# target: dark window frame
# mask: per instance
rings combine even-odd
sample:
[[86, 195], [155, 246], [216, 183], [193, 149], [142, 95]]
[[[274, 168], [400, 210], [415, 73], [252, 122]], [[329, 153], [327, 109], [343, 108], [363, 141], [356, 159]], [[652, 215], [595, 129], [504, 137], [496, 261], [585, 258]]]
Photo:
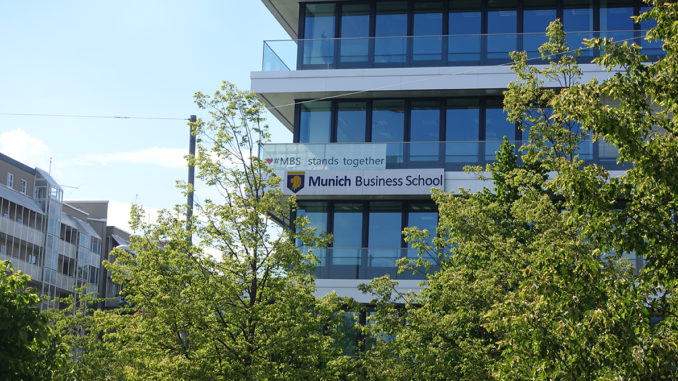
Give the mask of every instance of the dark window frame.
[[[441, 38], [441, 60], [423, 61], [413, 61], [412, 41], [414, 26], [414, 5], [417, 0], [407, 0], [407, 36], [406, 59], [401, 63], [375, 63], [374, 39], [376, 31], [376, 4], [381, 0], [372, 0], [361, 4], [369, 3], [369, 29], [368, 57], [367, 62], [341, 62], [340, 55], [340, 43], [333, 44], [334, 57], [332, 59], [331, 68], [400, 67], [453, 66], [472, 64], [479, 64], [483, 65], [503, 63], [506, 59], [487, 59], [487, 39], [482, 37], [480, 56], [480, 60], [470, 62], [449, 60], [448, 53], [449, 46], [447, 37]], [[355, 2], [327, 1], [299, 3], [299, 19], [298, 30], [299, 39], [305, 39], [305, 27], [306, 5], [311, 4], [335, 4], [334, 25], [335, 33], [332, 38], [341, 38], [341, 18], [343, 6], [349, 4], [355, 4]], [[593, 16], [593, 28], [594, 36], [600, 35], [601, 0], [593, 0], [592, 10]], [[449, 36], [450, 0], [442, 0], [442, 36]], [[523, 33], [523, 27], [525, 4], [525, 0], [516, 0], [516, 22], [515, 29], [518, 34]], [[482, 0], [479, 5], [481, 17], [481, 34], [487, 34], [488, 28], [488, 6], [489, 0]], [[320, 64], [303, 64], [303, 46], [298, 51], [298, 69], [325, 69], [328, 65]], [[641, 0], [631, 0], [630, 5], [635, 16], [639, 15], [643, 4]], [[557, 0], [555, 6], [556, 16], [562, 20], [564, 8], [564, 0]], [[640, 39], [640, 23], [634, 23], [633, 27], [636, 37]], [[517, 38], [516, 50], [524, 48], [523, 38]], [[582, 63], [597, 56], [600, 52], [593, 52], [593, 57], [582, 57]], [[541, 60], [535, 60], [536, 64]]]

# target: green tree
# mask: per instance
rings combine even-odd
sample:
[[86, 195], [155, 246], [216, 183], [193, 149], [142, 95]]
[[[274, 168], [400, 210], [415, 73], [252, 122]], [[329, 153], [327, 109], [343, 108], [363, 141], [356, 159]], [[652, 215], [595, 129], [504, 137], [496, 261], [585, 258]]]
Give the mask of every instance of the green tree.
[[[673, 316], [675, 285], [671, 260], [675, 260], [675, 194], [670, 187], [676, 176], [657, 181], [659, 168], [673, 162], [674, 137], [656, 126], [675, 126], [671, 115], [677, 94], [664, 91], [662, 101], [650, 98], [643, 85], [652, 75], [638, 76], [656, 65], [671, 73], [670, 53], [656, 64], [645, 65], [636, 47], [595, 40], [592, 44], [605, 49], [600, 62], [628, 70], [602, 83], [580, 84], [581, 73], [565, 43], [561, 26], [556, 22], [548, 27], [549, 42], [539, 49], [549, 66], [529, 67], [525, 53], [513, 54], [517, 79], [504, 95], [509, 119], [529, 131], [529, 141], [519, 159], [506, 140], [497, 156], [498, 163], [487, 166], [494, 186], [479, 193], [433, 194], [439, 209], [439, 225], [436, 233], [407, 229], [407, 239], [423, 252], [437, 253], [442, 270], [430, 276], [421, 294], [405, 296], [403, 309], [392, 304], [404, 297], [394, 293], [394, 282], [382, 278], [363, 289], [380, 295], [367, 332], [377, 338], [374, 346], [367, 352], [368, 368], [373, 379], [426, 377], [432, 379], [462, 378], [543, 379], [673, 378], [678, 354]], [[612, 178], [602, 167], [581, 162], [577, 152], [582, 141], [591, 138], [619, 144], [621, 158], [635, 165], [624, 177]], [[675, 38], [675, 4], [653, 11], [660, 23], [654, 35], [673, 45]], [[648, 269], [636, 277], [630, 265], [619, 257], [634, 250], [649, 258]], [[644, 157], [645, 145], [660, 145], [651, 160]], [[614, 107], [605, 105], [611, 93], [616, 95]], [[652, 315], [665, 318], [658, 324], [652, 324]], [[675, 87], [674, 82], [663, 82], [664, 89]], [[658, 34], [657, 30], [671, 30], [674, 35]], [[630, 141], [614, 136], [613, 130]], [[425, 264], [422, 258], [415, 265]]]
[[123, 293], [130, 307], [126, 313], [117, 315], [125, 324], [103, 337], [107, 344], [120, 351], [126, 378], [214, 379], [311, 379], [334, 378], [348, 366], [348, 359], [340, 356], [340, 347], [331, 334], [342, 324], [339, 300], [332, 295], [318, 300], [314, 295], [314, 281], [310, 274], [316, 260], [312, 253], [301, 252], [295, 244], [299, 241], [312, 245], [319, 242], [305, 220], [300, 218], [298, 231], [276, 225], [271, 217], [288, 215], [296, 203], [277, 189], [280, 180], [257, 154], [269, 137], [263, 122], [261, 102], [251, 93], [239, 91], [231, 84], [225, 83], [212, 96], [196, 93], [195, 99], [199, 108], [209, 111], [210, 119], [192, 125], [198, 140], [196, 157], [188, 159], [197, 167], [199, 177], [221, 200], [206, 197], [200, 202], [190, 231], [186, 231], [184, 207], [162, 212], [156, 223], [144, 223], [142, 209], [133, 209], [132, 224], [139, 234], [132, 237], [130, 247], [132, 252], [117, 251], [115, 263], [108, 264], [113, 280], [123, 285]]
[[9, 261], [0, 261], [0, 338], [0, 378], [11, 380], [36, 380], [51, 379], [64, 364], [66, 357], [65, 350], [52, 330], [45, 315], [40, 312], [39, 307], [40, 299], [36, 291], [26, 286], [31, 277], [20, 272], [15, 272]]
[[87, 285], [75, 289], [75, 293], [58, 300], [60, 309], [50, 309], [45, 312], [53, 328], [56, 332], [62, 344], [70, 355], [68, 359], [55, 375], [55, 379], [97, 380], [101, 379], [118, 380], [126, 379], [123, 371], [126, 365], [114, 346], [108, 345], [112, 340], [108, 339], [124, 328], [123, 320], [118, 317], [125, 310], [111, 311], [103, 311], [96, 308], [103, 299], [95, 297], [95, 293], [86, 293]]

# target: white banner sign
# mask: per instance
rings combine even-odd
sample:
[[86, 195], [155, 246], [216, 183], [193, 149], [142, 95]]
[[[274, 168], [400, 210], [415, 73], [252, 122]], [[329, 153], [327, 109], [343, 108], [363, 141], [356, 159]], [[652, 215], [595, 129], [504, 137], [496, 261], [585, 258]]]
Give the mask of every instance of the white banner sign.
[[318, 170], [347, 169], [386, 169], [386, 144], [344, 144], [332, 143], [330, 144], [268, 144], [263, 147], [261, 156], [275, 171], [296, 170]]
[[431, 188], [437, 188], [444, 189], [444, 169], [393, 169], [389, 170], [345, 170], [329, 171], [325, 170], [287, 171], [282, 174], [282, 189], [284, 194], [311, 195], [384, 195], [388, 194], [399, 195], [426, 195], [431, 194]]

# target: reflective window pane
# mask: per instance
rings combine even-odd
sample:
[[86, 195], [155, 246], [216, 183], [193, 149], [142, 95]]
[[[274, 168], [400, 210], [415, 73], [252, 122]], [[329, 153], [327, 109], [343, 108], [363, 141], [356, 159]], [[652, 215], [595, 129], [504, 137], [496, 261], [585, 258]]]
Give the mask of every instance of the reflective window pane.
[[402, 63], [406, 61], [407, 33], [407, 2], [402, 1], [396, 2], [376, 2], [376, 8], [375, 31], [375, 52], [374, 63]]
[[387, 144], [387, 165], [396, 166], [402, 162], [403, 158], [403, 146], [405, 125], [404, 110], [404, 100], [374, 100], [372, 110], [372, 131], [371, 142], [388, 142], [393, 144]]
[[305, 103], [301, 104], [299, 138], [299, 142], [304, 143], [326, 143], [330, 142], [331, 123], [331, 103], [327, 101]]
[[446, 163], [475, 163], [478, 161], [479, 129], [479, 99], [465, 98], [461, 99], [448, 100], [446, 114], [446, 138], [445, 157]]
[[[448, 60], [452, 62], [480, 61], [481, 39], [481, 15], [479, 5], [463, 0], [451, 0], [449, 7], [449, 29], [448, 50]], [[468, 36], [463, 35], [468, 34]]]
[[523, 19], [523, 48], [527, 53], [529, 58], [541, 57], [538, 49], [542, 44], [548, 41], [545, 33], [547, 25], [557, 18], [555, 1], [526, 0], [524, 4]]
[[500, 104], [502, 102], [489, 102], [485, 112], [486, 125], [485, 128], [485, 160], [491, 161], [495, 159], [495, 154], [499, 149], [505, 135], [512, 143], [515, 139], [515, 125], [506, 120], [507, 116]]
[[303, 64], [313, 64], [332, 65], [334, 54], [335, 20], [335, 4], [306, 4], [305, 9], [303, 55]]
[[425, 2], [414, 2], [413, 29], [413, 61], [438, 61], [442, 59], [442, 36], [443, 27], [442, 22], [443, 18], [442, 11], [442, 1], [429, 1]]
[[487, 59], [496, 59], [509, 62], [510, 58], [507, 52], [517, 50], [517, 14], [515, 1], [509, 0], [489, 0], [488, 4], [487, 25], [488, 29], [487, 44]]
[[369, 32], [369, 24], [370, 4], [346, 4], [342, 6], [341, 27], [340, 58], [341, 62], [368, 62]]
[[369, 233], [368, 244], [369, 266], [375, 267], [395, 267], [397, 259], [401, 257], [401, 236], [402, 228], [401, 224], [402, 212], [402, 206], [400, 202], [394, 201], [380, 201], [378, 202], [370, 202], [369, 207]]
[[[593, 4], [591, 0], [564, 0], [563, 21], [563, 26], [565, 33], [567, 31], [566, 40], [570, 49], [586, 48], [582, 43], [584, 38], [590, 39], [594, 36], [592, 32], [594, 28], [593, 23]], [[584, 49], [581, 56], [588, 57], [593, 55], [593, 49]]]
[[[428, 244], [432, 246], [432, 240], [436, 235], [436, 231], [438, 219], [438, 214], [434, 204], [426, 203], [414, 203], [409, 205], [408, 209], [407, 226], [410, 227], [416, 227], [421, 230], [427, 229], [430, 234], [430, 238], [427, 240]], [[425, 259], [432, 263], [436, 263], [436, 256], [435, 251], [429, 251], [431, 252], [421, 253]], [[408, 243], [409, 250], [408, 251], [408, 257], [415, 257], [419, 255], [416, 249], [411, 249], [412, 244]]]
[[[306, 216], [309, 221], [310, 227], [316, 229], [316, 234], [318, 235], [327, 231], [327, 226], [328, 208], [326, 202], [306, 201], [302, 201], [298, 203], [297, 216]], [[326, 263], [326, 249], [314, 249], [314, 253], [319, 261], [319, 265], [324, 266]], [[297, 245], [301, 245], [301, 242], [297, 242]]]
[[361, 203], [335, 203], [333, 227], [333, 243], [332, 256], [333, 254], [332, 264], [337, 265], [358, 265], [360, 262], [360, 256], [362, 245], [362, 223], [363, 209]]
[[634, 23], [632, 17], [634, 12], [633, 9], [634, 1], [615, 1], [601, 0], [600, 17], [600, 25], [601, 35], [612, 38], [616, 42], [622, 43], [625, 41], [633, 42], [634, 36]]
[[437, 161], [439, 158], [439, 151], [438, 147], [440, 139], [440, 103], [437, 101], [413, 101], [411, 108], [410, 135], [410, 148], [409, 152], [411, 161]]
[[365, 142], [366, 126], [366, 102], [339, 102], [337, 108], [337, 142]]

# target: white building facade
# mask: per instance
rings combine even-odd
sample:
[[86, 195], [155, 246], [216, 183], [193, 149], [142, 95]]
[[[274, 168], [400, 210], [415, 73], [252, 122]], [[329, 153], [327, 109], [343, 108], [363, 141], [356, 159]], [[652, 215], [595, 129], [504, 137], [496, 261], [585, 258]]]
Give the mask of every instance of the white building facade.
[[[396, 260], [417, 255], [400, 234], [405, 227], [414, 226], [436, 232], [437, 210], [430, 198], [431, 187], [454, 193], [459, 187], [476, 190], [489, 185], [462, 171], [464, 166], [491, 163], [504, 135], [518, 147], [526, 136], [513, 124], [506, 121], [501, 94], [515, 77], [510, 68], [509, 51], [526, 50], [531, 64], [543, 64], [537, 49], [546, 39], [545, 30], [550, 21], [560, 17], [572, 48], [581, 47], [581, 39], [602, 36], [639, 43], [650, 58], [662, 54], [658, 44], [643, 40], [644, 31], [653, 25], [635, 24], [630, 17], [644, 11], [641, 1], [573, 0], [424, 0], [384, 0], [319, 2], [291, 0], [262, 0], [289, 34], [292, 40], [264, 42], [262, 70], [251, 74], [252, 89], [265, 103], [271, 112], [294, 133], [292, 143], [268, 145], [261, 155], [283, 177], [282, 191], [297, 195], [300, 210], [319, 230], [334, 234], [333, 246], [316, 253], [321, 260], [316, 272], [319, 294], [333, 291], [366, 302], [368, 298], [357, 291], [356, 286], [384, 273], [399, 281], [402, 289], [416, 289], [425, 274], [397, 273]], [[618, 163], [616, 150], [603, 142], [582, 143], [579, 154], [587, 162], [601, 164], [618, 176], [628, 167]], [[584, 81], [612, 76], [589, 62], [600, 53], [586, 48], [580, 58]]]

